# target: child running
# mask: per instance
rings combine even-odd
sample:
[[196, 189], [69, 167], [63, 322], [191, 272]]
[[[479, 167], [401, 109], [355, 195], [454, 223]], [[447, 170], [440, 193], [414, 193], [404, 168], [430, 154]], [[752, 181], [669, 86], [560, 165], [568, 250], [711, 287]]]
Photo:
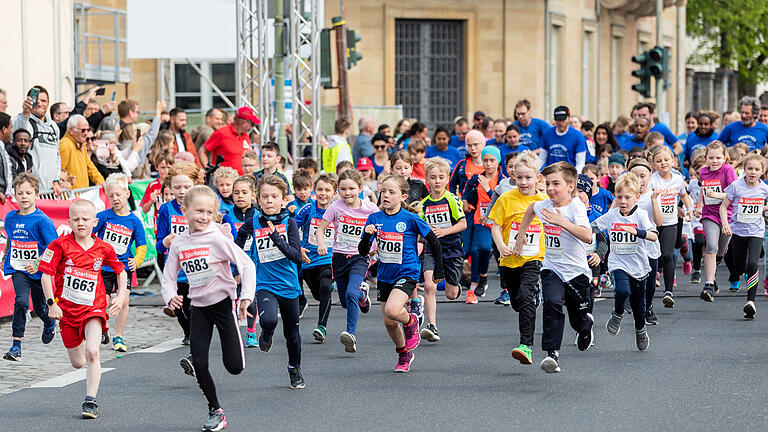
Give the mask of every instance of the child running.
[[237, 171], [230, 167], [220, 167], [214, 172], [213, 176], [214, 184], [218, 193], [220, 204], [220, 211], [225, 214], [229, 212], [232, 208], [234, 206], [232, 194], [233, 183], [239, 176]]
[[417, 245], [419, 236], [424, 237], [427, 242], [435, 260], [432, 282], [436, 285], [443, 279], [443, 266], [440, 242], [427, 224], [415, 214], [414, 209], [405, 202], [408, 198], [408, 183], [401, 177], [394, 175], [387, 175], [382, 179], [381, 190], [382, 210], [369, 216], [365, 224], [365, 230], [359, 245], [359, 255], [366, 258], [371, 249], [373, 238], [377, 240], [377, 252], [379, 260], [377, 298], [380, 302], [386, 330], [394, 344], [399, 357], [394, 372], [407, 373], [414, 358], [413, 350], [419, 345], [420, 340], [418, 318], [415, 314], [407, 312], [404, 307], [408, 303], [417, 284], [420, 273], [420, 266]]
[[[705, 231], [706, 245], [704, 256], [704, 267], [705, 285], [700, 295], [700, 299], [710, 302], [714, 301], [716, 269], [717, 264], [721, 262], [724, 256], [731, 238], [721, 229], [720, 206], [725, 195], [723, 191], [736, 180], [736, 174], [732, 166], [725, 163], [727, 158], [725, 145], [718, 141], [713, 141], [707, 145], [705, 155], [707, 165], [699, 169], [699, 176], [702, 196], [697, 205], [695, 216], [700, 218]], [[732, 213], [732, 205], [727, 210], [727, 216], [729, 220]]]
[[160, 150], [154, 157], [153, 162], [158, 174], [157, 178], [148, 184], [140, 204], [142, 211], [146, 214], [153, 210], [154, 221], [158, 215], [158, 211], [161, 205], [166, 201], [163, 196], [162, 189], [163, 184], [170, 168], [174, 164], [175, 160], [173, 153], [169, 150]]
[[[146, 254], [146, 237], [142, 221], [130, 211], [127, 200], [130, 194], [127, 177], [123, 174], [110, 174], [105, 183], [104, 188], [112, 208], [105, 210], [97, 214], [98, 222], [93, 232], [101, 239], [112, 246], [126, 272], [129, 290], [133, 274], [143, 261]], [[112, 340], [114, 350], [120, 352], [126, 352], [127, 348], [123, 337], [129, 313], [129, 296], [116, 318], [116, 333]], [[101, 274], [107, 295], [111, 297], [117, 294], [117, 275], [110, 266], [104, 265], [101, 270]], [[131, 246], [135, 246], [135, 254], [131, 251]], [[109, 335], [107, 333], [106, 338], [108, 342]]]
[[678, 235], [678, 197], [681, 199], [686, 217], [692, 212], [692, 203], [687, 193], [684, 178], [678, 173], [672, 171], [675, 157], [670, 148], [665, 145], [657, 145], [650, 150], [651, 161], [656, 172], [652, 176], [648, 186], [658, 194], [662, 220], [662, 224], [658, 226], [658, 236], [661, 252], [661, 257], [659, 261], [659, 265], [663, 273], [665, 291], [663, 301], [664, 307], [671, 308], [675, 306], [673, 291], [675, 275], [674, 260], [674, 250]]
[[633, 173], [624, 173], [616, 180], [614, 206], [605, 214], [592, 222], [593, 232], [608, 230], [610, 238], [610, 253], [608, 257], [608, 267], [614, 279], [614, 308], [605, 326], [610, 335], [617, 335], [620, 331], [625, 301], [629, 298], [635, 325], [635, 336], [637, 348], [641, 351], [647, 350], [650, 342], [646, 329], [645, 312], [645, 280], [649, 275], [650, 267], [645, 243], [641, 240], [655, 241], [657, 237], [656, 231], [645, 210], [638, 208], [637, 203], [640, 197], [640, 183]]
[[[561, 161], [550, 165], [542, 170], [542, 174], [546, 179], [546, 191], [549, 199], [532, 203], [528, 208], [518, 228], [518, 232], [528, 232], [528, 228], [536, 215], [542, 221], [544, 233], [545, 252], [542, 264], [541, 279], [544, 306], [543, 311], [543, 326], [542, 347], [547, 354], [540, 364], [541, 369], [548, 373], [557, 373], [561, 371], [559, 364], [559, 350], [561, 346], [564, 328], [563, 304], [567, 308], [571, 327], [578, 332], [577, 346], [580, 351], [586, 351], [591, 345], [594, 337], [592, 329], [595, 320], [588, 312], [591, 272], [586, 259], [586, 244], [592, 241], [592, 233], [584, 205], [579, 198], [573, 197], [578, 175], [576, 169], [566, 162]], [[518, 236], [512, 252], [521, 256], [528, 236]]]
[[109, 313], [116, 316], [128, 301], [127, 280], [126, 273], [113, 248], [92, 233], [97, 221], [95, 206], [89, 201], [78, 199], [69, 207], [69, 225], [74, 231], [51, 242], [42, 256], [39, 269], [42, 274], [41, 283], [49, 309], [48, 316], [52, 319], [60, 319], [61, 336], [72, 366], [77, 369], [87, 366], [86, 375], [86, 394], [81, 413], [82, 418], [98, 418], [98, 405], [96, 399], [101, 376], [99, 349], [102, 334], [107, 332], [107, 297], [100, 271], [103, 265], [108, 265], [117, 275], [118, 293], [112, 300]]
[[[431, 191], [430, 195], [423, 199], [420, 204], [422, 218], [429, 226], [440, 242], [445, 282], [445, 294], [448, 299], [454, 300], [460, 296], [460, 278], [463, 262], [463, 251], [461, 233], [468, 226], [458, 198], [446, 190], [450, 174], [450, 166], [446, 160], [440, 157], [427, 160], [425, 165], [426, 179]], [[420, 332], [421, 337], [431, 342], [436, 342], [440, 340], [437, 328], [436, 307], [436, 298], [437, 284], [434, 283], [433, 276], [436, 270], [436, 259], [433, 251], [428, 246], [423, 253], [421, 261], [421, 268], [424, 280], [425, 300], [425, 308], [428, 324]]]
[[359, 197], [362, 187], [362, 178], [355, 169], [344, 170], [339, 176], [338, 183], [340, 199], [333, 202], [326, 210], [316, 230], [317, 254], [321, 257], [327, 255], [329, 250], [326, 243], [326, 230], [333, 224], [335, 235], [332, 247], [332, 271], [341, 306], [347, 309], [346, 330], [341, 333], [340, 341], [344, 346], [346, 352], [355, 353], [357, 349], [356, 342], [356, 331], [359, 311], [367, 314], [371, 304], [368, 291], [368, 285], [363, 282], [369, 263], [367, 255], [359, 255], [357, 246], [365, 228], [367, 217], [378, 210], [375, 204]]
[[223, 364], [229, 373], [235, 375], [241, 373], [245, 366], [245, 358], [238, 325], [237, 306], [237, 285], [230, 269], [230, 262], [236, 265], [241, 278], [243, 289], [239, 307], [239, 317], [244, 317], [253, 297], [256, 280], [255, 268], [248, 256], [231, 241], [229, 228], [213, 223], [219, 209], [217, 194], [206, 186], [194, 186], [185, 195], [181, 212], [187, 217], [189, 229], [180, 234], [169, 249], [162, 280], [162, 293], [164, 302], [174, 309], [179, 309], [184, 301], [184, 296], [178, 294], [177, 275], [183, 268], [189, 284], [188, 297], [191, 303], [190, 328], [190, 347], [195, 376], [208, 404], [208, 419], [203, 423], [202, 431], [219, 431], [227, 426], [226, 418], [217, 397], [215, 384], [209, 370], [209, 350], [215, 326], [220, 338]]
[[250, 256], [256, 265], [257, 273], [256, 300], [259, 313], [259, 323], [262, 329], [258, 343], [261, 351], [270, 352], [273, 342], [274, 332], [278, 322], [278, 308], [282, 319], [284, 336], [288, 353], [288, 370], [291, 389], [301, 389], [306, 386], [300, 370], [301, 354], [301, 341], [299, 329], [299, 297], [301, 290], [298, 284], [298, 272], [297, 265], [300, 261], [309, 262], [300, 247], [300, 233], [295, 221], [289, 217], [285, 204], [287, 203], [288, 185], [280, 178], [274, 175], [263, 175], [256, 188], [261, 211], [243, 225], [238, 232], [236, 243], [240, 246], [248, 236], [253, 236], [253, 245]]
[[[742, 161], [744, 176], [739, 178], [725, 189], [726, 196], [720, 206], [720, 217], [723, 222], [722, 230], [724, 235], [732, 235], [730, 242], [730, 247], [733, 251], [737, 275], [745, 274], [747, 285], [747, 302], [743, 308], [744, 318], [753, 319], [756, 313], [755, 303], [759, 276], [758, 266], [765, 227], [763, 216], [765, 200], [768, 196], [768, 186], [760, 179], [766, 170], [765, 159], [758, 153], [750, 153]], [[728, 213], [731, 203], [734, 203], [733, 213], [729, 218]]]
[[39, 258], [51, 242], [57, 239], [58, 235], [51, 219], [36, 207], [36, 200], [39, 193], [40, 182], [38, 177], [28, 172], [21, 172], [13, 181], [14, 196], [19, 206], [19, 211], [13, 210], [6, 215], [4, 224], [8, 238], [6, 246], [3, 273], [11, 276], [15, 294], [14, 309], [12, 323], [12, 346], [2, 358], [13, 361], [21, 361], [22, 352], [21, 348], [26, 326], [26, 316], [29, 309], [30, 295], [32, 300], [33, 311], [44, 322], [42, 341], [46, 345], [53, 340], [56, 330], [56, 320], [49, 317], [49, 310], [40, 280], [42, 275], [38, 268], [40, 262]]
[[[317, 232], [318, 228], [323, 221], [323, 217], [333, 198], [336, 193], [337, 185], [336, 175], [323, 173], [315, 181], [314, 189], [315, 199], [310, 201], [298, 211], [295, 217], [296, 224], [302, 230], [302, 238], [301, 247], [306, 250], [310, 262], [302, 266], [302, 277], [309, 287], [314, 299], [320, 302], [317, 326], [313, 332], [314, 339], [320, 343], [324, 343], [327, 333], [326, 329], [331, 307], [331, 288], [333, 276], [331, 260], [334, 250], [330, 249], [331, 255], [320, 256], [317, 251], [318, 247]], [[335, 235], [334, 224], [329, 224], [327, 228], [321, 233], [325, 241], [332, 244]], [[300, 192], [297, 185], [297, 197]]]
[[[546, 195], [535, 189], [539, 178], [538, 156], [531, 152], [526, 152], [517, 158], [510, 172], [514, 178], [517, 188], [503, 193], [491, 209], [490, 218], [494, 223], [491, 229], [494, 242], [499, 251], [501, 259], [500, 263], [501, 281], [507, 287], [512, 308], [519, 314], [518, 321], [520, 336], [520, 345], [512, 350], [512, 357], [522, 364], [533, 364], [531, 348], [534, 341], [536, 307], [535, 298], [537, 294], [540, 269], [545, 251], [541, 220], [533, 218], [523, 235], [519, 236], [519, 226], [527, 209], [533, 203], [547, 199]], [[519, 237], [524, 242], [520, 254], [513, 254], [513, 248]]]

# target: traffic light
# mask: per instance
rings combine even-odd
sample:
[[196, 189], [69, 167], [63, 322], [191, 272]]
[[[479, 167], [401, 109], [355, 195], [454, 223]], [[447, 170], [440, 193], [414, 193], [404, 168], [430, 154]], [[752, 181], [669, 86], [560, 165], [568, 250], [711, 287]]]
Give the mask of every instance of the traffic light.
[[330, 34], [331, 30], [325, 28], [321, 30], [320, 43], [320, 83], [325, 89], [333, 88], [332, 77], [331, 45]]
[[347, 28], [347, 68], [350, 69], [358, 63], [363, 57], [356, 49], [356, 44], [361, 41], [361, 36], [355, 31]]
[[652, 76], [657, 80], [663, 78], [665, 75], [664, 58], [665, 60], [665, 49], [657, 46], [648, 51], [647, 61], [646, 66], [649, 70]]
[[644, 97], [650, 97], [651, 93], [651, 76], [653, 75], [649, 67], [649, 63], [651, 63], [650, 50], [636, 55], [631, 58], [632, 62], [638, 64], [639, 68], [632, 71], [631, 75], [640, 79], [640, 82], [632, 85], [632, 90], [639, 93]]

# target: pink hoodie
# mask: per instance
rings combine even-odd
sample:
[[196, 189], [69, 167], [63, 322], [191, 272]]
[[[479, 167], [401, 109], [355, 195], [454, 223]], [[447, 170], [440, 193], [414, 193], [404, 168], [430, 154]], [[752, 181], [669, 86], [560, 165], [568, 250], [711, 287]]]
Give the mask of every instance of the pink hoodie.
[[227, 297], [237, 299], [236, 284], [229, 263], [234, 263], [238, 269], [242, 284], [241, 299], [254, 299], [256, 283], [256, 272], [254, 262], [233, 241], [228, 227], [212, 223], [206, 230], [191, 234], [188, 229], [174, 239], [168, 252], [162, 279], [162, 294], [166, 305], [177, 292], [177, 276], [180, 270], [184, 270], [188, 278], [190, 287], [188, 296], [192, 306], [203, 307], [217, 303]]

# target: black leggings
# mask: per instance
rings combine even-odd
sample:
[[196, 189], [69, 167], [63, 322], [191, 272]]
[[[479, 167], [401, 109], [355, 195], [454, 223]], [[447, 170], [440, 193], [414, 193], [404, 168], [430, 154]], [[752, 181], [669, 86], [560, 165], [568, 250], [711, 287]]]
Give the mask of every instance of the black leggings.
[[740, 277], [743, 272], [739, 273], [737, 269], [737, 265], [735, 261], [736, 257], [735, 256], [734, 245], [730, 244], [723, 259], [729, 272], [729, 282], [733, 283], [739, 281]]
[[659, 239], [661, 251], [661, 256], [659, 259], [659, 266], [663, 272], [665, 291], [672, 292], [673, 288], [675, 275], [674, 256], [674, 251], [678, 236], [678, 225], [659, 226], [658, 229]]
[[213, 334], [213, 327], [216, 327], [220, 337], [223, 363], [229, 373], [235, 375], [241, 373], [245, 366], [245, 358], [236, 315], [236, 302], [229, 298], [225, 298], [221, 301], [212, 305], [203, 307], [191, 307], [191, 324], [190, 347], [196, 377], [199, 385], [208, 403], [209, 410], [220, 408], [216, 392], [216, 388], [209, 370], [209, 349]]
[[693, 261], [692, 265], [694, 270], [701, 271], [701, 264], [703, 256], [704, 249], [706, 244], [706, 238], [703, 233], [699, 232], [694, 234], [693, 251]]
[[320, 302], [319, 308], [318, 325], [326, 326], [331, 308], [331, 298], [332, 270], [331, 265], [320, 265], [315, 267], [303, 269], [303, 277], [307, 284], [311, 292], [314, 299]]
[[645, 303], [646, 311], [651, 310], [652, 308], [652, 303], [656, 288], [656, 276], [658, 269], [658, 259], [649, 258], [649, 263], [651, 270], [648, 276], [645, 281], [645, 297], [646, 295]]
[[731, 238], [729, 249], [733, 251], [735, 269], [738, 276], [746, 273], [747, 283], [747, 299], [750, 301], [755, 301], [759, 277], [758, 262], [761, 254], [762, 242], [762, 237], [742, 237], [734, 234]]
[[291, 299], [279, 296], [269, 291], [263, 289], [256, 292], [256, 297], [259, 314], [259, 323], [264, 334], [271, 338], [273, 335], [278, 322], [278, 306], [283, 324], [283, 333], [286, 340], [286, 345], [288, 352], [289, 362], [289, 366], [299, 368], [301, 360], [301, 341], [299, 329], [299, 297]]
[[182, 309], [176, 309], [175, 313], [179, 324], [183, 330], [185, 338], [190, 338], [190, 301], [188, 297], [189, 289], [188, 283], [177, 281], [177, 294], [183, 296]]

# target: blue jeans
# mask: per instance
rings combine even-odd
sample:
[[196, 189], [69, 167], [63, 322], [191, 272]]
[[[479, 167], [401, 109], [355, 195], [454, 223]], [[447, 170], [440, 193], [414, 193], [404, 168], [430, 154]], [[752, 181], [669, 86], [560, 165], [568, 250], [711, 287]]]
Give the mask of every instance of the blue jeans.
[[341, 306], [347, 310], [347, 324], [346, 331], [351, 334], [355, 335], [358, 320], [359, 310], [359, 301], [363, 299], [363, 293], [359, 288], [365, 277], [368, 267], [368, 262], [367, 258], [359, 255], [347, 255], [339, 253], [333, 253], [332, 260], [333, 279], [337, 287], [339, 299]]
[[622, 270], [613, 270], [612, 273], [614, 278], [615, 302], [614, 309], [617, 314], [623, 315], [625, 301], [629, 298], [636, 330], [642, 330], [645, 326], [645, 315], [646, 311], [645, 304], [645, 284], [647, 276], [640, 279], [635, 279]]
[[38, 317], [43, 321], [46, 326], [50, 326], [53, 320], [48, 317], [48, 309], [40, 280], [31, 278], [25, 273], [18, 271], [12, 274], [12, 278], [15, 294], [14, 312], [12, 322], [12, 337], [17, 338], [23, 338], [25, 332], [26, 320], [26, 314], [29, 308], [30, 293], [31, 294], [33, 310]]
[[480, 275], [488, 273], [489, 262], [492, 250], [492, 240], [491, 229], [484, 225], [472, 223], [465, 232], [469, 242], [464, 244], [465, 252], [472, 257], [471, 268], [471, 282], [478, 282]]

